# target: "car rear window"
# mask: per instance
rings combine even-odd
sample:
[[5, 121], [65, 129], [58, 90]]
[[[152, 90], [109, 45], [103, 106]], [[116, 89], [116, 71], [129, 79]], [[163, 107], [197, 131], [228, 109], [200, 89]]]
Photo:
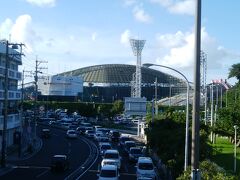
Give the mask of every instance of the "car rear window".
[[141, 150], [139, 149], [132, 149], [131, 148], [130, 153], [135, 154], [141, 154]]
[[106, 153], [104, 157], [104, 158], [109, 159], [118, 159], [118, 157], [119, 157], [117, 153]]
[[116, 177], [116, 171], [114, 170], [102, 170], [100, 174], [100, 177]]
[[153, 170], [153, 164], [151, 163], [139, 163], [139, 169], [146, 170]]

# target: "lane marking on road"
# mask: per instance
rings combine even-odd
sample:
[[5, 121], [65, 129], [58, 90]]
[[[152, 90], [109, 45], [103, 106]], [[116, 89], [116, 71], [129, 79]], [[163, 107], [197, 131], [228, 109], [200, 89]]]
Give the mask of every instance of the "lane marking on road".
[[[136, 176], [136, 174], [128, 173], [120, 173], [120, 175], [129, 176]], [[95, 170], [91, 169], [93, 170], [88, 170], [88, 172], [96, 173], [100, 173], [100, 171], [96, 170]]]
[[13, 168], [26, 169], [50, 169], [50, 167], [36, 166], [13, 166]]
[[48, 170], [46, 170], [36, 176], [36, 178], [38, 178], [44, 175], [50, 171]]

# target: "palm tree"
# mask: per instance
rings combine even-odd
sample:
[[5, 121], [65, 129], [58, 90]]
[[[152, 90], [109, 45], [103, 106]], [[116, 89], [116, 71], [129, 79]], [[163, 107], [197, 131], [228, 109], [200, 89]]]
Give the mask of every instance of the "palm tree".
[[239, 82], [240, 80], [240, 63], [236, 64], [233, 64], [231, 68], [229, 69], [229, 73], [228, 78], [236, 77], [238, 80]]

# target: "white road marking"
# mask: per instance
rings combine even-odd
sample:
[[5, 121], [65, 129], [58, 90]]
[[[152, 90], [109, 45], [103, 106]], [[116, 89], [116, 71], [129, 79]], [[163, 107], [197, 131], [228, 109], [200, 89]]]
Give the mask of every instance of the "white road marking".
[[49, 170], [45, 170], [47, 171], [44, 171], [35, 177], [38, 178], [42, 176], [48, 172], [49, 172]]

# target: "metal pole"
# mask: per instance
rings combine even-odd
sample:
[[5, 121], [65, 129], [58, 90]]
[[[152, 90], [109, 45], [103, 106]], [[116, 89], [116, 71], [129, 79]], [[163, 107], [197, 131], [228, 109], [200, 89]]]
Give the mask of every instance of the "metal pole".
[[227, 98], [228, 90], [226, 90], [226, 108], [228, 103]]
[[[213, 117], [214, 113], [213, 110], [214, 112], [213, 98], [213, 83], [211, 86], [211, 127], [213, 127]], [[213, 143], [213, 133], [211, 129], [211, 135], [210, 133], [211, 138], [210, 136], [211, 140], [211, 143]]]
[[186, 120], [185, 135], [185, 151], [184, 166], [184, 171], [188, 170], [187, 169], [188, 163], [188, 143], [189, 129], [188, 131], [189, 125], [189, 82], [187, 82], [187, 94], [186, 109]]
[[222, 100], [223, 102], [222, 95], [222, 86], [221, 84], [221, 89], [220, 94], [221, 92], [220, 96], [221, 95], [220, 99], [221, 101], [220, 106], [222, 109]]
[[205, 118], [204, 117], [205, 120], [205, 125], [207, 125], [207, 85], [205, 88], [205, 116], [204, 114]]
[[199, 117], [200, 111], [200, 59], [201, 39], [201, 0], [196, 0], [196, 11], [195, 32], [195, 58], [194, 79], [194, 95], [193, 106], [192, 127], [192, 149], [191, 158], [192, 178], [193, 180], [197, 180], [200, 179], [199, 162], [199, 127], [200, 115]]
[[2, 139], [2, 150], [1, 161], [1, 165], [3, 168], [6, 167], [6, 139], [7, 127], [8, 111], [8, 63], [9, 53], [8, 48], [9, 44], [7, 40], [6, 43], [6, 49], [5, 66], [5, 70], [4, 87], [4, 117], [3, 122]]
[[35, 79], [34, 77], [35, 81], [35, 92], [34, 107], [34, 140], [36, 140], [36, 122], [37, 122], [36, 120], [37, 116], [36, 118], [37, 114], [37, 98], [38, 86], [37, 82], [38, 84], [38, 61], [36, 57], [35, 75]]
[[155, 115], [158, 115], [158, 111], [157, 98], [157, 78], [156, 76], [155, 83]]
[[171, 83], [169, 86], [169, 106], [171, 106]]
[[237, 134], [237, 127], [238, 129], [237, 125], [234, 125], [235, 134], [234, 143], [234, 173], [236, 173], [236, 148]]

